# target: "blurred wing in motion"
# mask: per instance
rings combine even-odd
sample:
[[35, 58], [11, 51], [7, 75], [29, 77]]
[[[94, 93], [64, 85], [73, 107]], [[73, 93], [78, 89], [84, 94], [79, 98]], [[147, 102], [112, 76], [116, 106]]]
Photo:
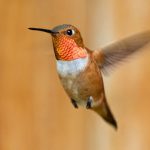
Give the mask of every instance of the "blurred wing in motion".
[[98, 65], [102, 71], [102, 72], [106, 73], [110, 70], [109, 69], [113, 67], [117, 64], [122, 61], [129, 56], [134, 53], [138, 51], [144, 47], [144, 46], [150, 42], [150, 31], [146, 31], [148, 32], [145, 32], [138, 34], [132, 36], [121, 40], [117, 42], [115, 42], [105, 47], [100, 50], [97, 50], [93, 52], [95, 59]]

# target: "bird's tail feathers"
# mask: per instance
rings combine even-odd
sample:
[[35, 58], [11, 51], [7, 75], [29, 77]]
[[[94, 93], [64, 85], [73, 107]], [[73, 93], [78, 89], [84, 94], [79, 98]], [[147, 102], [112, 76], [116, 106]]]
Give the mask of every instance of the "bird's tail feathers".
[[112, 113], [106, 100], [102, 100], [104, 101], [98, 106], [93, 108], [94, 111], [99, 115], [108, 123], [114, 127], [116, 130], [117, 128], [117, 123]]

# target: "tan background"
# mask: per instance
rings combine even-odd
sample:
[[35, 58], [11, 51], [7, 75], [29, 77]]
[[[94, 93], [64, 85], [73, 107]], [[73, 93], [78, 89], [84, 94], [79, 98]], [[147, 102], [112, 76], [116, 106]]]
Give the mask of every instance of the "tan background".
[[91, 112], [81, 109], [75, 110], [70, 103], [68, 98], [63, 90], [58, 79], [55, 66], [55, 61], [53, 52], [51, 39], [47, 34], [29, 31], [27, 28], [32, 26], [37, 27], [45, 27], [50, 28], [56, 25], [64, 23], [70, 23], [78, 27], [81, 31], [87, 46], [93, 50], [108, 43], [139, 31], [150, 29], [150, 0], [129, 0], [125, 1], [115, 0], [51, 0], [47, 1], [27, 0], [1, 0], [0, 3], [0, 58], [0, 150], [93, 150], [150, 150], [150, 97], [150, 55], [149, 48], [138, 55], [132, 58], [125, 64], [119, 67], [108, 77], [104, 78], [108, 100], [115, 115], [118, 121], [119, 127], [117, 132], [104, 122], [98, 116]]

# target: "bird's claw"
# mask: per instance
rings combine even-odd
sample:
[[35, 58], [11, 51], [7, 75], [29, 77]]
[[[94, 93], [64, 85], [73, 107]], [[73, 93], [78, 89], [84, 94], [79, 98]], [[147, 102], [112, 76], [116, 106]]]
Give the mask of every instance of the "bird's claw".
[[71, 101], [74, 107], [77, 108], [78, 108], [77, 102], [73, 99], [71, 99]]
[[92, 107], [92, 103], [93, 99], [91, 95], [89, 98], [88, 96], [86, 108], [89, 109]]

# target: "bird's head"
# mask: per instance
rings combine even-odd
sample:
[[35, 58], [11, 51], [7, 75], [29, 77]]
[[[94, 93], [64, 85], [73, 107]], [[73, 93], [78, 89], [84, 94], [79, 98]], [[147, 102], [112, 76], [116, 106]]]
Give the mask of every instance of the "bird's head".
[[55, 55], [57, 60], [62, 60], [66, 61], [73, 60], [80, 58], [83, 58], [87, 56], [87, 52], [84, 46], [84, 44], [80, 33], [78, 29], [75, 27], [71, 25], [67, 24], [62, 24], [64, 25], [60, 25], [53, 28], [52, 30], [39, 28], [30, 28], [28, 29], [35, 30], [45, 32], [51, 34], [54, 48]]

